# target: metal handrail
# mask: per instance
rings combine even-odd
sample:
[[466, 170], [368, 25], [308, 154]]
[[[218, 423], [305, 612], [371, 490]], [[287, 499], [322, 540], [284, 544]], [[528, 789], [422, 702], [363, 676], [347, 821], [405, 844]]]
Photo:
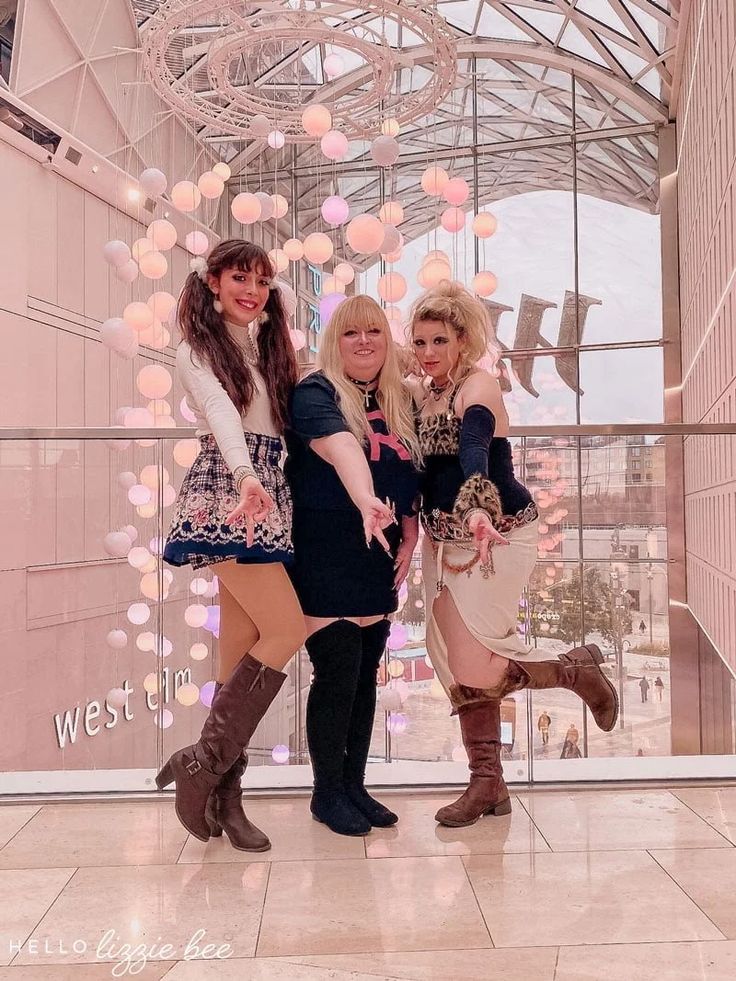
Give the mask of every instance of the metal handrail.
[[[511, 438], [535, 437], [647, 436], [736, 435], [736, 422], [730, 423], [636, 423], [576, 424], [548, 426], [511, 426], [510, 433]], [[136, 440], [140, 439], [177, 440], [197, 437], [194, 427], [180, 427], [163, 429], [154, 427], [130, 429], [119, 427], [42, 427], [24, 428], [0, 427], [0, 440], [83, 439], [94, 440]]]

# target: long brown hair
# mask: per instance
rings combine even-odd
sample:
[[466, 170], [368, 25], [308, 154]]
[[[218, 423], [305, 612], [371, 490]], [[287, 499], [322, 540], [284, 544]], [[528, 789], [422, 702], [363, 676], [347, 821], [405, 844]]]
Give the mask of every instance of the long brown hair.
[[[197, 356], [207, 361], [233, 403], [241, 413], [246, 413], [256, 392], [251, 372], [240, 348], [227, 329], [221, 315], [214, 309], [214, 294], [196, 271], [188, 275], [178, 303], [177, 316], [182, 335]], [[257, 335], [258, 368], [264, 379], [274, 419], [279, 429], [284, 429], [288, 419], [288, 406], [292, 391], [298, 379], [298, 369], [295, 351], [289, 335], [287, 317], [279, 289], [270, 289], [264, 312], [269, 316]], [[207, 259], [207, 273], [218, 278], [224, 270], [236, 268], [242, 271], [255, 271], [272, 278], [274, 271], [267, 253], [256, 244], [240, 239], [228, 239], [215, 246]]]

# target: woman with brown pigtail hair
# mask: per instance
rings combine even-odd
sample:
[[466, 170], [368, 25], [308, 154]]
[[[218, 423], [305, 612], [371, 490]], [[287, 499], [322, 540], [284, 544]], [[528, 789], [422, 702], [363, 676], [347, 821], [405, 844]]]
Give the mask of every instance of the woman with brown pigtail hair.
[[217, 245], [206, 259], [195, 259], [178, 304], [178, 319], [183, 339], [177, 351], [177, 369], [190, 406], [197, 419], [200, 452], [181, 485], [163, 558], [175, 566], [190, 564], [194, 569], [216, 563], [220, 595], [219, 669], [212, 706], [198, 742], [173, 754], [155, 780], [159, 790], [175, 781], [177, 817], [191, 834], [204, 841], [225, 831], [234, 847], [250, 852], [270, 849], [270, 840], [246, 818], [242, 808], [241, 779], [247, 763], [244, 749], [285, 679], [283, 669], [305, 638], [304, 618], [284, 565], [292, 561], [292, 499], [281, 468], [283, 446], [281, 438], [298, 370], [283, 300], [268, 256], [258, 245], [232, 238]]

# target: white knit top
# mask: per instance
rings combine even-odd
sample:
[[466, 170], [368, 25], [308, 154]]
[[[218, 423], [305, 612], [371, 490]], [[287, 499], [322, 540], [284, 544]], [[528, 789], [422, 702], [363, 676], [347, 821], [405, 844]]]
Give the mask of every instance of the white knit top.
[[[186, 341], [182, 341], [177, 350], [176, 359], [178, 375], [186, 394], [187, 402], [196, 418], [197, 435], [213, 434], [229, 469], [233, 471], [240, 466], [251, 466], [251, 458], [245, 442], [244, 431], [276, 437], [282, 436], [274, 422], [272, 410], [264, 379], [257, 367], [248, 364], [254, 384], [254, 396], [247, 412], [241, 415], [207, 362], [196, 355]], [[228, 328], [236, 341], [246, 352], [247, 336], [246, 329], [227, 323]]]

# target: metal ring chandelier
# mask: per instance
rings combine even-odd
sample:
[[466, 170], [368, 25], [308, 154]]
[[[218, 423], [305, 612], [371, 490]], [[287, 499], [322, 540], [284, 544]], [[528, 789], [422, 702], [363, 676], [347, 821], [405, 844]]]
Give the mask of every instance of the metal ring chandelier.
[[[275, 44], [297, 51], [327, 45], [358, 55], [362, 61], [360, 86], [352, 90], [349, 73], [322, 87], [312, 101], [325, 103], [331, 110], [334, 127], [352, 139], [375, 137], [384, 118], [391, 117], [404, 124], [432, 113], [452, 89], [456, 73], [456, 45], [452, 30], [434, 8], [422, 8], [416, 0], [335, 0], [318, 8], [301, 2], [295, 7], [286, 0], [269, 0], [252, 6], [240, 0], [168, 0], [146, 24], [143, 40], [143, 61], [148, 79], [164, 101], [180, 115], [216, 133], [247, 139], [264, 136], [251, 130], [250, 120], [256, 115], [265, 115], [290, 143], [314, 142], [303, 130], [300, 117], [309, 100], [287, 102], [288, 89], [280, 88], [276, 79], [260, 87], [251, 81], [233, 82], [245, 64], [253, 63]], [[399, 70], [414, 63], [410, 52], [389, 44], [387, 32], [400, 38], [405, 31], [424, 53], [419, 84], [406, 93], [392, 91]], [[206, 69], [208, 88], [198, 91], [180, 67], [187, 40], [194, 42], [198, 73]]]

